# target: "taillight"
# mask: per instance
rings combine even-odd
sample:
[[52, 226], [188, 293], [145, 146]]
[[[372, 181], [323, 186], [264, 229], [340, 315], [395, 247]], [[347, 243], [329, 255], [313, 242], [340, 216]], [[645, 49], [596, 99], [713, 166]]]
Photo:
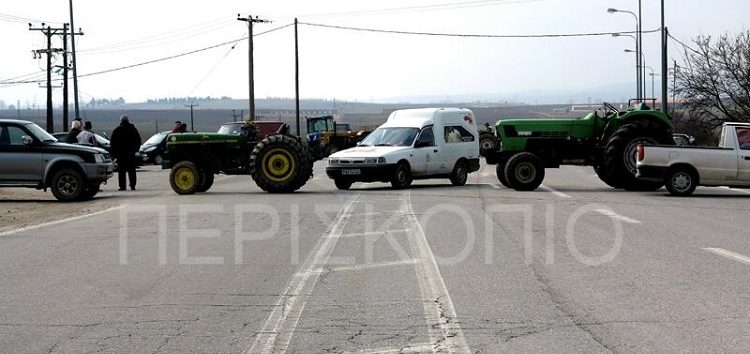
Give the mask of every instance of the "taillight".
[[643, 161], [645, 158], [645, 148], [643, 144], [639, 144], [637, 150], [638, 155], [637, 156], [637, 160], [639, 161]]

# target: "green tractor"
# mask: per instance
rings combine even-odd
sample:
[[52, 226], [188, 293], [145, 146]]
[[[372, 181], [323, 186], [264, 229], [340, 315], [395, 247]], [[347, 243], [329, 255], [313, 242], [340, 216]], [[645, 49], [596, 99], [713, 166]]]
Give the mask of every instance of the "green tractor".
[[545, 175], [545, 168], [558, 168], [562, 165], [576, 165], [593, 166], [598, 177], [609, 186], [622, 189], [646, 191], [660, 189], [662, 184], [636, 179], [636, 166], [637, 148], [639, 144], [654, 145], [658, 144], [673, 145], [672, 133], [674, 126], [669, 117], [660, 111], [651, 109], [644, 103], [639, 103], [637, 107], [621, 111], [609, 104], [604, 103], [603, 113], [595, 111], [582, 118], [568, 119], [511, 119], [498, 121], [495, 127], [497, 137], [500, 142], [500, 148], [486, 153], [486, 159], [489, 164], [496, 164], [497, 177], [504, 186], [521, 191], [530, 191], [540, 187]]
[[170, 185], [175, 192], [182, 195], [206, 192], [211, 188], [215, 174], [240, 175], [250, 175], [262, 190], [273, 193], [289, 193], [297, 190], [307, 183], [312, 175], [313, 160], [307, 147], [298, 137], [289, 135], [289, 128], [287, 124], [279, 122], [249, 122], [227, 123], [216, 133], [184, 133], [170, 134], [167, 138], [167, 158], [163, 161], [162, 168], [170, 170]]

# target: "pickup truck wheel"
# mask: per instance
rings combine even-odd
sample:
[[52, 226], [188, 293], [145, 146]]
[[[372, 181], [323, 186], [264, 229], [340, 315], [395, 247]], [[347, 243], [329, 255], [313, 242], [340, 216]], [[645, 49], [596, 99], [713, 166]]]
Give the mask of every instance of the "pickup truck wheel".
[[664, 183], [671, 195], [683, 197], [691, 195], [696, 189], [698, 185], [698, 177], [695, 172], [686, 168], [673, 168], [666, 174]]
[[604, 173], [610, 185], [619, 186], [627, 190], [636, 191], [652, 191], [660, 189], [664, 184], [640, 180], [636, 178], [636, 157], [638, 144], [654, 145], [655, 144], [674, 145], [674, 140], [671, 133], [666, 127], [647, 121], [634, 121], [621, 125], [610, 138], [605, 148], [604, 155]]
[[455, 166], [450, 176], [450, 180], [453, 186], [462, 186], [466, 184], [468, 177], [468, 167], [464, 161], [458, 161]]
[[507, 188], [511, 188], [511, 186], [505, 176], [505, 167], [507, 163], [505, 161], [501, 161], [496, 167], [496, 173], [497, 177], [501, 184]]
[[538, 188], [544, 180], [545, 174], [545, 170], [541, 160], [535, 154], [524, 152], [512, 156], [507, 162], [504, 173], [507, 181], [512, 188], [518, 191], [532, 191]]
[[85, 182], [80, 172], [71, 168], [66, 168], [57, 172], [52, 179], [51, 190], [56, 199], [63, 202], [67, 202], [79, 200], [84, 194], [86, 190]]
[[200, 172], [200, 178], [201, 182], [196, 192], [201, 193], [207, 192], [210, 189], [214, 182], [214, 177], [215, 177], [212, 171], [204, 170], [206, 169], [201, 169]]
[[394, 189], [402, 189], [406, 188], [410, 186], [412, 182], [412, 177], [410, 167], [406, 163], [402, 162], [397, 165], [392, 178], [391, 184]]
[[178, 163], [171, 169], [170, 176], [170, 184], [173, 190], [178, 194], [183, 195], [187, 195], [196, 193], [201, 183], [201, 177], [200, 172], [195, 163], [188, 161], [183, 161]]
[[340, 190], [349, 190], [351, 187], [353, 183], [352, 181], [347, 179], [341, 178], [338, 178], [334, 179], [335, 186]]

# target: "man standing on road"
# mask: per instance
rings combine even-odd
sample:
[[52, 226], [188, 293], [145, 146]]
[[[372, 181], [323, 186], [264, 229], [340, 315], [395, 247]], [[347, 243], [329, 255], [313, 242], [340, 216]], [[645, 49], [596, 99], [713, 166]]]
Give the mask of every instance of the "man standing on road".
[[136, 164], [135, 153], [139, 150], [141, 143], [141, 138], [139, 133], [135, 126], [129, 122], [129, 118], [124, 114], [120, 119], [120, 125], [112, 131], [111, 142], [111, 146], [112, 156], [118, 160], [118, 174], [119, 190], [122, 191], [126, 190], [126, 172], [131, 190], [135, 190], [137, 180], [136, 173]]

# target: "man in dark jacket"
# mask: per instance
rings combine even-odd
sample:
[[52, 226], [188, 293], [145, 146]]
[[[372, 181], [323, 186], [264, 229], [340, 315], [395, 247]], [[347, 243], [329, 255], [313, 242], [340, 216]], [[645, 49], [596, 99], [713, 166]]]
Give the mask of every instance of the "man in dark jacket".
[[118, 170], [119, 190], [122, 191], [126, 190], [126, 172], [131, 190], [135, 190], [137, 180], [136, 173], [136, 162], [135, 153], [139, 150], [141, 143], [141, 138], [139, 133], [135, 126], [129, 122], [129, 118], [124, 114], [120, 119], [120, 125], [112, 131], [111, 140], [111, 151], [112, 155], [118, 162]]

